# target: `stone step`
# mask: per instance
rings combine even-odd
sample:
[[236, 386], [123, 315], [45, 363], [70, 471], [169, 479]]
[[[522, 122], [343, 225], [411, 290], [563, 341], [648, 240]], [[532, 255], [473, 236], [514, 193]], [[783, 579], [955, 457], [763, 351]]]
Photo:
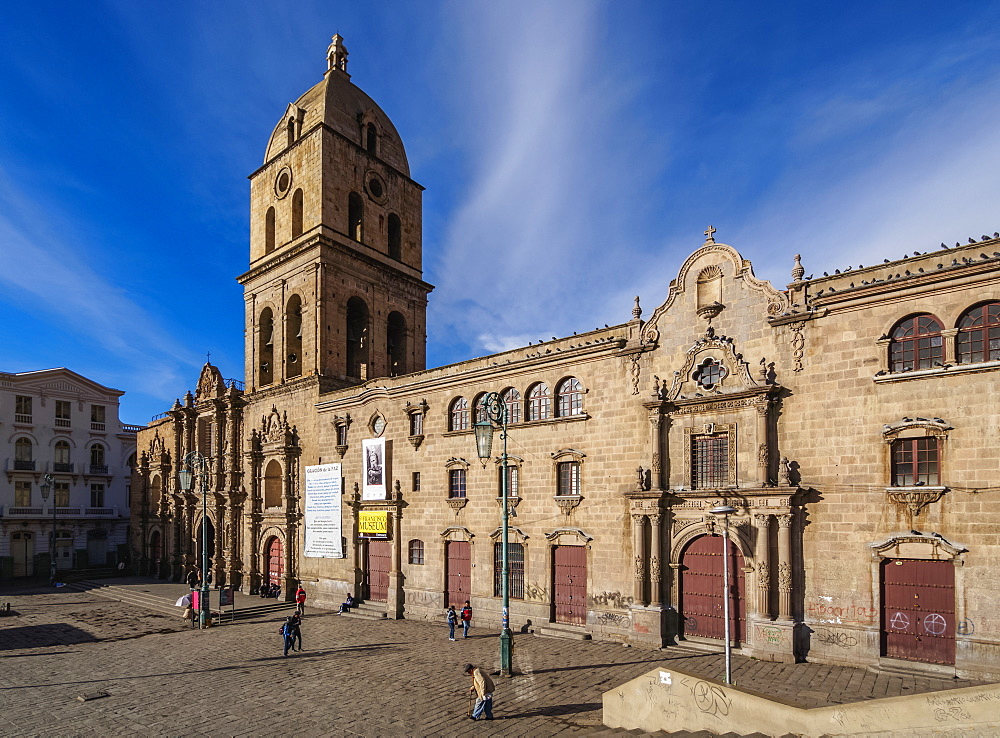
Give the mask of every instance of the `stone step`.
[[372, 620], [387, 619], [386, 604], [378, 602], [373, 603], [365, 602], [355, 603], [355, 606], [349, 611], [340, 614], [345, 617]]
[[582, 627], [559, 624], [546, 624], [535, 628], [535, 635], [544, 637], [561, 638], [575, 640], [589, 640], [592, 638], [591, 634]]

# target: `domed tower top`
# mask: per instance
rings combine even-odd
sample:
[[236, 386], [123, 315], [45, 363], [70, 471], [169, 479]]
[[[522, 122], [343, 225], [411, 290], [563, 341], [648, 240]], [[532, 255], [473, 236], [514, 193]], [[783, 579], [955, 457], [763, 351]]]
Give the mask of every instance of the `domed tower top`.
[[335, 34], [327, 51], [328, 67], [323, 79], [290, 105], [275, 127], [269, 140], [264, 159], [265, 165], [318, 125], [322, 124], [351, 141], [407, 177], [410, 173], [402, 140], [388, 116], [369, 96], [353, 84], [347, 71], [348, 51], [340, 34]]

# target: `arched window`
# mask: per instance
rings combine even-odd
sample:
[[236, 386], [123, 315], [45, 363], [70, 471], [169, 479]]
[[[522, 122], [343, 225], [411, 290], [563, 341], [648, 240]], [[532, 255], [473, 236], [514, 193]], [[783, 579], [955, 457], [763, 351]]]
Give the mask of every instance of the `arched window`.
[[449, 411], [449, 431], [455, 431], [468, 430], [469, 426], [469, 412], [467, 400], [463, 397], [459, 397], [454, 400], [451, 405]]
[[71, 458], [71, 448], [69, 442], [62, 440], [56, 442], [54, 448], [54, 471], [59, 472], [63, 472], [72, 471]]
[[503, 401], [506, 406], [507, 416], [507, 421], [509, 424], [521, 422], [521, 396], [519, 392], [516, 388], [509, 388], [501, 394]]
[[367, 378], [368, 354], [368, 334], [369, 312], [366, 303], [359, 297], [353, 297], [348, 300], [346, 320], [346, 372], [347, 376], [358, 378]]
[[397, 376], [407, 373], [407, 364], [406, 360], [407, 348], [405, 319], [401, 313], [394, 311], [388, 315], [386, 332], [387, 342], [387, 367], [389, 376]]
[[17, 439], [15, 443], [15, 461], [22, 462], [31, 462], [33, 459], [32, 443], [30, 439], [22, 437]]
[[298, 377], [302, 375], [302, 326], [303, 322], [301, 298], [297, 295], [293, 295], [288, 301], [286, 309], [285, 322], [286, 335], [285, 340], [286, 361], [285, 372], [286, 378]]
[[471, 420], [473, 424], [487, 420], [486, 412], [482, 405], [486, 393], [480, 393], [473, 398], [471, 405], [472, 412], [471, 415]]
[[365, 128], [365, 147], [367, 152], [373, 156], [377, 154], [377, 150], [378, 134], [376, 126], [372, 123], [368, 123]]
[[264, 507], [269, 508], [282, 507], [282, 475], [280, 462], [272, 459], [266, 466], [264, 480]]
[[963, 314], [959, 322], [959, 332], [957, 336], [956, 355], [958, 363], [970, 363], [1000, 360], [1000, 303], [994, 302], [976, 306]]
[[551, 398], [550, 397], [549, 389], [545, 383], [538, 383], [531, 388], [528, 395], [528, 409], [527, 420], [532, 421], [546, 419], [550, 417]]
[[417, 539], [409, 540], [408, 549], [408, 562], [411, 564], [416, 564], [420, 565], [424, 564], [424, 541]]
[[583, 389], [581, 384], [578, 379], [571, 377], [564, 380], [558, 385], [557, 394], [558, 399], [557, 408], [557, 413], [558, 417], [564, 417], [582, 414], [582, 405]]
[[295, 118], [291, 116], [288, 120], [286, 128], [287, 132], [287, 146], [291, 146], [296, 140], [295, 135]]
[[259, 339], [259, 383], [262, 386], [273, 383], [273, 363], [274, 349], [273, 342], [274, 322], [271, 308], [265, 308], [261, 313], [258, 323]]
[[926, 314], [909, 317], [898, 323], [891, 333], [890, 354], [890, 371], [897, 372], [931, 368], [943, 360], [943, 339], [941, 335], [942, 325], [935, 317]]
[[266, 213], [265, 222], [265, 254], [271, 253], [275, 248], [275, 211], [274, 207], [269, 207]]
[[363, 203], [361, 195], [355, 192], [351, 192], [349, 196], [348, 209], [348, 233], [349, 237], [357, 241], [362, 241], [363, 227]]
[[159, 506], [162, 492], [162, 483], [159, 475], [154, 475], [150, 484], [149, 505], [154, 508]]
[[390, 258], [397, 260], [401, 260], [402, 256], [401, 251], [401, 222], [398, 216], [394, 213], [390, 213], [388, 217], [388, 254]]
[[99, 467], [105, 465], [105, 448], [101, 443], [96, 443], [90, 448], [91, 463], [90, 461], [92, 467], [96, 466]]
[[301, 188], [295, 191], [292, 198], [291, 209], [291, 238], [294, 239], [300, 236], [303, 231], [303, 192]]

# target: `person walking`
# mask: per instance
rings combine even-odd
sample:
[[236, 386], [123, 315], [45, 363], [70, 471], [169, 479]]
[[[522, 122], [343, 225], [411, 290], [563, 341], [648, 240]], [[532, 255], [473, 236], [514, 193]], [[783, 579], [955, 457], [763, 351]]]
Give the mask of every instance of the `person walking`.
[[[294, 628], [294, 640], [297, 644], [298, 648], [297, 649], [300, 653], [303, 649], [302, 646], [301, 623], [301, 616], [297, 613], [292, 616]], [[294, 643], [293, 645], [293, 651], [294, 649]]]
[[296, 613], [301, 618], [304, 614], [304, 606], [307, 598], [306, 592], [300, 583], [294, 594], [296, 605]]
[[469, 629], [471, 625], [472, 616], [473, 612], [469, 601], [466, 601], [461, 612], [461, 618], [463, 629], [463, 638], [468, 638]]
[[490, 676], [483, 671], [481, 667], [477, 667], [472, 664], [466, 664], [464, 671], [471, 676], [473, 681], [470, 691], [475, 693], [477, 698], [474, 709], [469, 717], [473, 720], [479, 720], [485, 711], [485, 720], [493, 720], [492, 704], [493, 698], [494, 684]]
[[449, 641], [455, 641], [455, 630], [458, 620], [458, 615], [455, 609], [454, 605], [450, 605], [447, 614], [447, 622], [449, 626]]
[[283, 638], [284, 650], [283, 655], [287, 657], [290, 648], [294, 650], [295, 633], [299, 630], [297, 625], [295, 624], [293, 616], [288, 616], [285, 623], [281, 627], [279, 631]]

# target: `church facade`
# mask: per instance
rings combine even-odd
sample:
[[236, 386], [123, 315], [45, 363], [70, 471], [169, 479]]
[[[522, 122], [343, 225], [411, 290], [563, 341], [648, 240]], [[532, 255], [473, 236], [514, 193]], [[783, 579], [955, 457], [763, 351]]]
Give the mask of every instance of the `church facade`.
[[[250, 264], [245, 274], [246, 370], [244, 382], [228, 380], [206, 363], [196, 388], [140, 433], [132, 499], [133, 555], [144, 573], [180, 580], [208, 544], [215, 581], [252, 591], [268, 581], [289, 592], [301, 581], [316, 605], [336, 607], [349, 592], [397, 617], [440, 620], [445, 606], [471, 601], [479, 626], [500, 623], [501, 493], [505, 477], [509, 493], [511, 626], [516, 630], [660, 646], [681, 643], [719, 649], [727, 629], [740, 652], [771, 661], [801, 659], [993, 678], [1000, 676], [1000, 596], [990, 582], [1000, 551], [997, 468], [1000, 373], [1000, 238], [996, 234], [892, 261], [809, 278], [795, 255], [789, 284], [778, 288], [754, 276], [751, 263], [708, 229], [647, 314], [637, 300], [620, 325], [430, 370], [423, 368], [428, 284], [422, 279], [421, 188], [410, 176], [403, 145], [386, 114], [349, 80], [346, 49], [338, 35], [330, 47], [324, 79], [287, 108], [268, 141], [264, 164], [251, 177]], [[334, 555], [310, 549], [309, 469], [334, 470], [339, 498]], [[508, 419], [506, 475], [498, 456], [480, 461], [473, 430], [486, 392], [501, 397]], [[209, 541], [201, 541], [203, 495], [179, 490], [176, 474], [192, 451], [204, 457]]]

